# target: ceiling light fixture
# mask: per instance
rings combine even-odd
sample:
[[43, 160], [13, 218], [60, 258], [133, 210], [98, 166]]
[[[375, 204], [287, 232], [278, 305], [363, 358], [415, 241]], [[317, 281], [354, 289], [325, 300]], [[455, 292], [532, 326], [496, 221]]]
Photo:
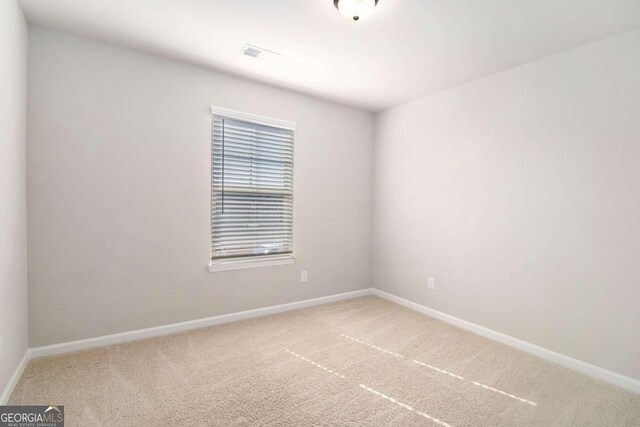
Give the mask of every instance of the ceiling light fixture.
[[342, 16], [348, 19], [356, 21], [364, 19], [370, 15], [377, 4], [379, 0], [334, 0], [334, 5], [338, 10]]

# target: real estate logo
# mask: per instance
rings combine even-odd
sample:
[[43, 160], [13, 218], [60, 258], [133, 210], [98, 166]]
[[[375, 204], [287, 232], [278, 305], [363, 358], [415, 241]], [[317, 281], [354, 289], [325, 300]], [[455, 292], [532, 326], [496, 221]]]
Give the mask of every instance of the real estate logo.
[[64, 427], [64, 406], [59, 405], [53, 406], [15, 406], [0, 406], [0, 427]]

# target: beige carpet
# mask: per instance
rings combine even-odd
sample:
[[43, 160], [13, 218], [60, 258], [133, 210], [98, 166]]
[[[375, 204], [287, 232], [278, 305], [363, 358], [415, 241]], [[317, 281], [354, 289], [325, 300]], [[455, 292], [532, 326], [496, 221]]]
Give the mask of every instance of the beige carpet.
[[640, 396], [623, 390], [432, 319], [376, 297], [363, 298], [169, 336], [56, 357], [31, 361], [11, 398], [11, 404], [64, 404], [68, 426], [124, 425], [129, 426], [245, 426], [447, 426], [640, 426]]

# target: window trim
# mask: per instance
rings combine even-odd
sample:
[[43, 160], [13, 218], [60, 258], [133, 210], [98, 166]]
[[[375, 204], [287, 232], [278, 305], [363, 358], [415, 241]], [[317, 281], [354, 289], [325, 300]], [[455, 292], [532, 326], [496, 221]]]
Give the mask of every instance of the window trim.
[[[296, 258], [294, 253], [271, 255], [260, 255], [217, 260], [213, 261], [210, 253], [208, 268], [210, 272], [215, 272], [254, 268], [294, 264]], [[211, 115], [218, 115], [238, 120], [295, 131], [298, 123], [264, 116], [211, 105]], [[212, 244], [210, 239], [210, 251]]]
[[293, 264], [297, 258], [292, 254], [286, 254], [284, 255], [275, 255], [271, 256], [267, 255], [258, 255], [249, 257], [237, 258], [232, 258], [210, 262], [208, 266], [210, 272], [215, 272], [264, 267], [267, 267]]
[[215, 106], [211, 106], [211, 115], [218, 115], [234, 119], [268, 126], [277, 127], [294, 131], [295, 131], [298, 123], [250, 113], [247, 113], [231, 109]]

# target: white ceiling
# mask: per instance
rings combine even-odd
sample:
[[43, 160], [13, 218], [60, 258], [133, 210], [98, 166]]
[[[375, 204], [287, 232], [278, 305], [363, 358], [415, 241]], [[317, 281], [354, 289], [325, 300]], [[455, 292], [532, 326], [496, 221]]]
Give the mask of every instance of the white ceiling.
[[[237, 74], [371, 110], [376, 111], [615, 34], [640, 27], [640, 0], [382, 0], [369, 19], [357, 23], [345, 20], [334, 8], [332, 0], [19, 0], [30, 22]], [[282, 54], [278, 60], [267, 62], [248, 59], [238, 53], [246, 42]]]

